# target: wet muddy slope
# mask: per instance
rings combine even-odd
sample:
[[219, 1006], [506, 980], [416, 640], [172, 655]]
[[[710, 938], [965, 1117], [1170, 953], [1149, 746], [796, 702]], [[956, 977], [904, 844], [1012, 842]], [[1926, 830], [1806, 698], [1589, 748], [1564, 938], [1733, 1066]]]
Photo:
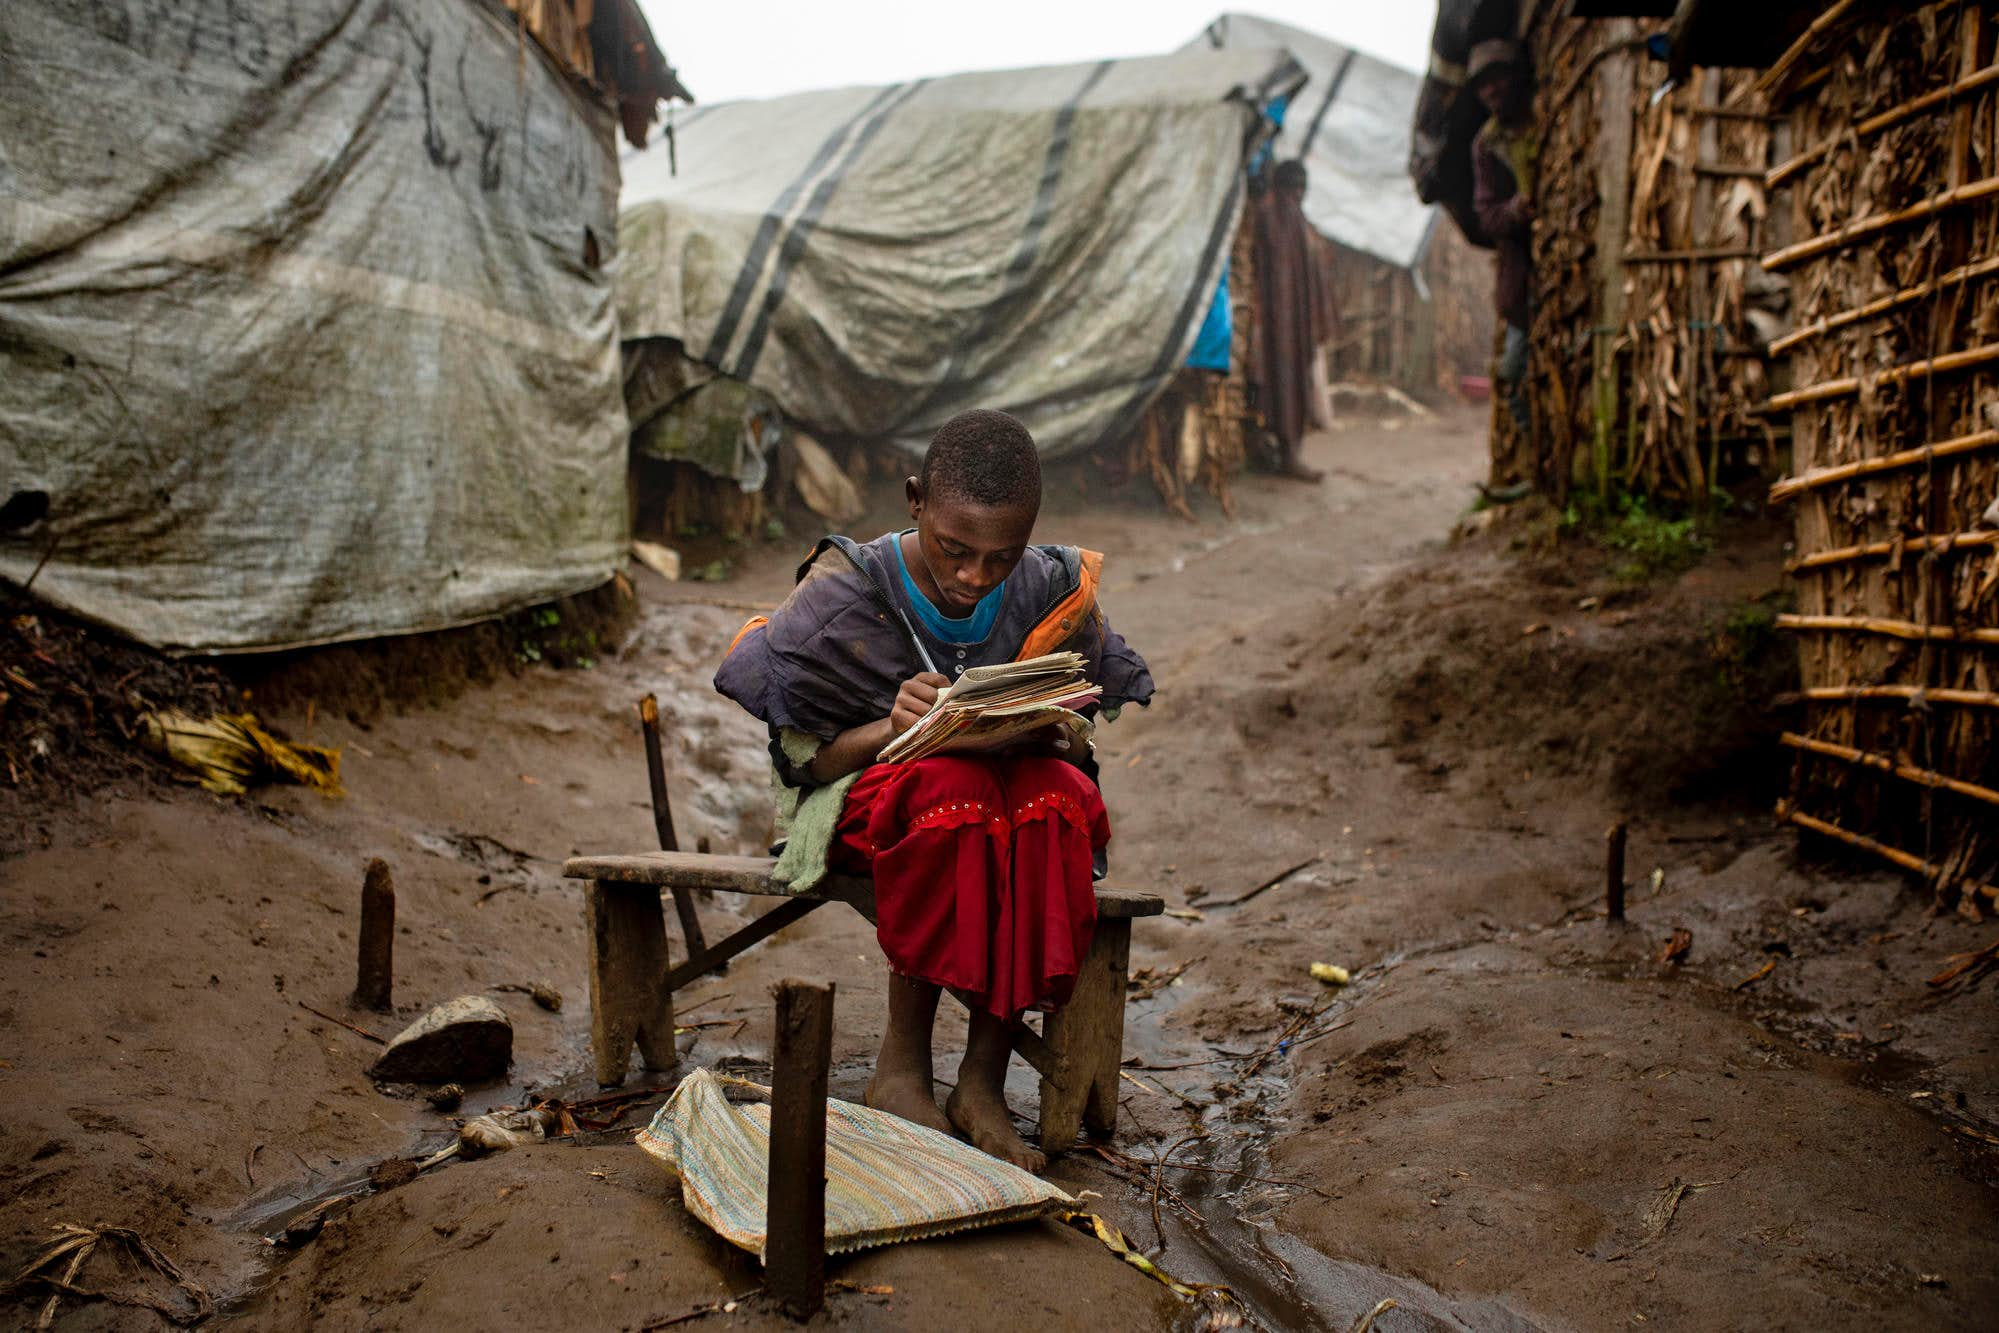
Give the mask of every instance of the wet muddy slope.
[[[1918, 891], [1869, 871], [1801, 865], [1769, 821], [1752, 743], [1759, 720], [1726, 702], [1753, 666], [1740, 636], [1780, 580], [1771, 536], [1750, 531], [1689, 572], [1633, 588], [1596, 563], [1541, 553], [1539, 529], [1511, 519], [1451, 542], [1484, 448], [1472, 422], [1345, 431], [1313, 441], [1323, 487], [1244, 478], [1235, 520], [1174, 521], [1147, 499], [1058, 473], [1042, 534], [1106, 550], [1110, 615], [1154, 664], [1160, 698], [1102, 733], [1115, 882], [1160, 891], [1182, 915], [1138, 923], [1120, 1138], [1054, 1167], [1181, 1277], [1231, 1283], [1265, 1326], [1342, 1330], [1387, 1298], [1375, 1328], [1976, 1326], [1999, 1298], [1999, 1023], [1991, 983], [1939, 996], [1922, 983], [1945, 955], [1987, 943], [1992, 927], [1927, 916]], [[515, 1065], [503, 1083], [470, 1089], [463, 1115], [539, 1093], [590, 1096], [581, 902], [558, 868], [574, 850], [645, 849], [653, 836], [632, 704], [649, 689], [663, 700], [682, 844], [750, 852], [769, 837], [763, 737], [706, 683], [746, 608], [781, 596], [797, 551], [777, 544], [733, 553], [729, 583], [668, 585], [636, 572], [638, 608], [622, 647], [583, 669], [511, 673], [428, 706], [353, 715], [274, 689], [267, 712], [296, 737], [343, 747], [346, 797], [273, 789], [240, 803], [152, 783], [77, 795], [0, 862], [0, 1033], [0, 1263], [18, 1272], [62, 1222], [136, 1227], [246, 1324], [646, 1326], [754, 1288], [755, 1264], [704, 1234], [623, 1128], [446, 1167], [346, 1207], [295, 1251], [264, 1243], [289, 1217], [364, 1180], [369, 1164], [447, 1142], [451, 1119], [362, 1075], [378, 1047], [313, 1009], [383, 1033], [452, 995], [488, 993], [515, 1022]], [[1048, 1225], [975, 1234], [837, 1261], [835, 1291], [827, 1320], [885, 1327], [1193, 1325], [1198, 1313], [1079, 1233]], [[880, 1028], [881, 966], [865, 924], [828, 907], [683, 995], [685, 1066], [766, 1058], [772, 981], [787, 975], [838, 980], [834, 1093], [858, 1096]], [[348, 1009], [362, 864], [387, 858], [399, 889], [395, 1016]], [[1613, 928], [1599, 914], [1604, 825], [1630, 820], [1631, 920]], [[167, 1284], [106, 1251], [77, 1284], [174, 1302]], [[150, 1312], [68, 1301], [77, 1326], [152, 1326]], [[705, 903], [711, 937], [762, 907]], [[705, 1325], [775, 1322], [754, 1302]], [[553, 1013], [516, 988], [539, 981], [565, 997]], [[1344, 989], [1312, 980], [1314, 961], [1351, 969]], [[1031, 1112], [1035, 1080], [1017, 1070], [1015, 1108]], [[1677, 962], [1658, 961], [1675, 929], [1692, 938]]]

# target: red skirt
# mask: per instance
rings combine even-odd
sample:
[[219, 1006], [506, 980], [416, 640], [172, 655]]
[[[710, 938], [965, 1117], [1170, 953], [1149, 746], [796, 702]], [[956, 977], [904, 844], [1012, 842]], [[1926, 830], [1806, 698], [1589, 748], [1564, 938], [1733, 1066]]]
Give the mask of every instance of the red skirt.
[[878, 764], [862, 772], [847, 796], [830, 859], [833, 869], [872, 874], [876, 889], [878, 940], [894, 972], [968, 993], [989, 1012], [1007, 1020], [1028, 1008], [1062, 1004], [1070, 995], [1095, 924], [1092, 854], [1109, 840], [1109, 825], [1100, 793], [1089, 777], [1069, 763], [1047, 757], [943, 756], [902, 764]]

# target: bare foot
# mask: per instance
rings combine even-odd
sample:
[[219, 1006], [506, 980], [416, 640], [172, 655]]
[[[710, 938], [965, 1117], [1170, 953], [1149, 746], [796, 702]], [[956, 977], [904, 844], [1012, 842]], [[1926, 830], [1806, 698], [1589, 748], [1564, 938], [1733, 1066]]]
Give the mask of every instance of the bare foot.
[[889, 1072], [878, 1071], [870, 1081], [864, 1093], [865, 1105], [948, 1135], [954, 1132], [952, 1123], [939, 1108], [926, 1079], [899, 1076]]
[[945, 1104], [949, 1119], [979, 1150], [1032, 1173], [1039, 1173], [1046, 1165], [1046, 1155], [1029, 1147], [1015, 1131], [1002, 1094], [995, 1089], [984, 1089], [965, 1079], [954, 1090]]
[[1322, 471], [1310, 467], [1295, 459], [1286, 459], [1276, 470], [1276, 475], [1282, 478], [1308, 483], [1320, 483], [1324, 475]]

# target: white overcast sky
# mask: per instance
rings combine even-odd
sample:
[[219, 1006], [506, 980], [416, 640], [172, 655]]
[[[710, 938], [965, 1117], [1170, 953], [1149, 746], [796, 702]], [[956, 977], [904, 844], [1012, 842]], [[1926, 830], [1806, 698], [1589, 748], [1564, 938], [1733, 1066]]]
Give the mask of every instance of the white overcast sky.
[[[758, 3], [678, 0], [640, 0], [654, 34], [690, 90], [703, 102], [772, 96], [818, 88], [886, 83], [969, 70], [1064, 64], [1114, 57], [1165, 53], [1186, 43], [1224, 9], [1212, 0], [1005, 0], [987, 4], [956, 0], [764, 0]], [[1426, 65], [1434, 0], [1267, 0], [1243, 10], [1311, 30], [1419, 73]]]

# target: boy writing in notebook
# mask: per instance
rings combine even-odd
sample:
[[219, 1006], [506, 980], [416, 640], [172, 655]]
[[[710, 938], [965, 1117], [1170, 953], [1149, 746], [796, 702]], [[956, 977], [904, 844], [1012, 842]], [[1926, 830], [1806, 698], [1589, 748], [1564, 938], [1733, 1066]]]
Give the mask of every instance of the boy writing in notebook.
[[[959, 1131], [981, 1150], [1035, 1171], [1045, 1163], [1015, 1132], [1002, 1094], [1013, 1023], [1024, 1010], [1058, 1006], [1069, 997], [1095, 922], [1092, 864], [1111, 832], [1088, 753], [1030, 744], [1001, 753], [940, 754], [897, 765], [875, 762], [884, 745], [916, 724], [964, 670], [1061, 651], [1082, 653], [1086, 677], [1101, 687], [1103, 713], [1150, 699], [1154, 686], [1144, 663], [1108, 625], [1095, 599], [1101, 556], [1072, 547], [1031, 544], [1041, 496], [1038, 454], [1026, 427], [1003, 412], [962, 412], [939, 429], [906, 492], [913, 527], [860, 544], [835, 536], [819, 542], [785, 604], [739, 633], [716, 677], [716, 686], [770, 727], [784, 846], [775, 874], [795, 892], [811, 888], [830, 868], [875, 879], [878, 939], [889, 963], [889, 1014], [867, 1104], [944, 1132]], [[940, 1110], [934, 1095], [930, 1036], [942, 986], [965, 993], [972, 1007], [966, 1051], [949, 1102]]]

